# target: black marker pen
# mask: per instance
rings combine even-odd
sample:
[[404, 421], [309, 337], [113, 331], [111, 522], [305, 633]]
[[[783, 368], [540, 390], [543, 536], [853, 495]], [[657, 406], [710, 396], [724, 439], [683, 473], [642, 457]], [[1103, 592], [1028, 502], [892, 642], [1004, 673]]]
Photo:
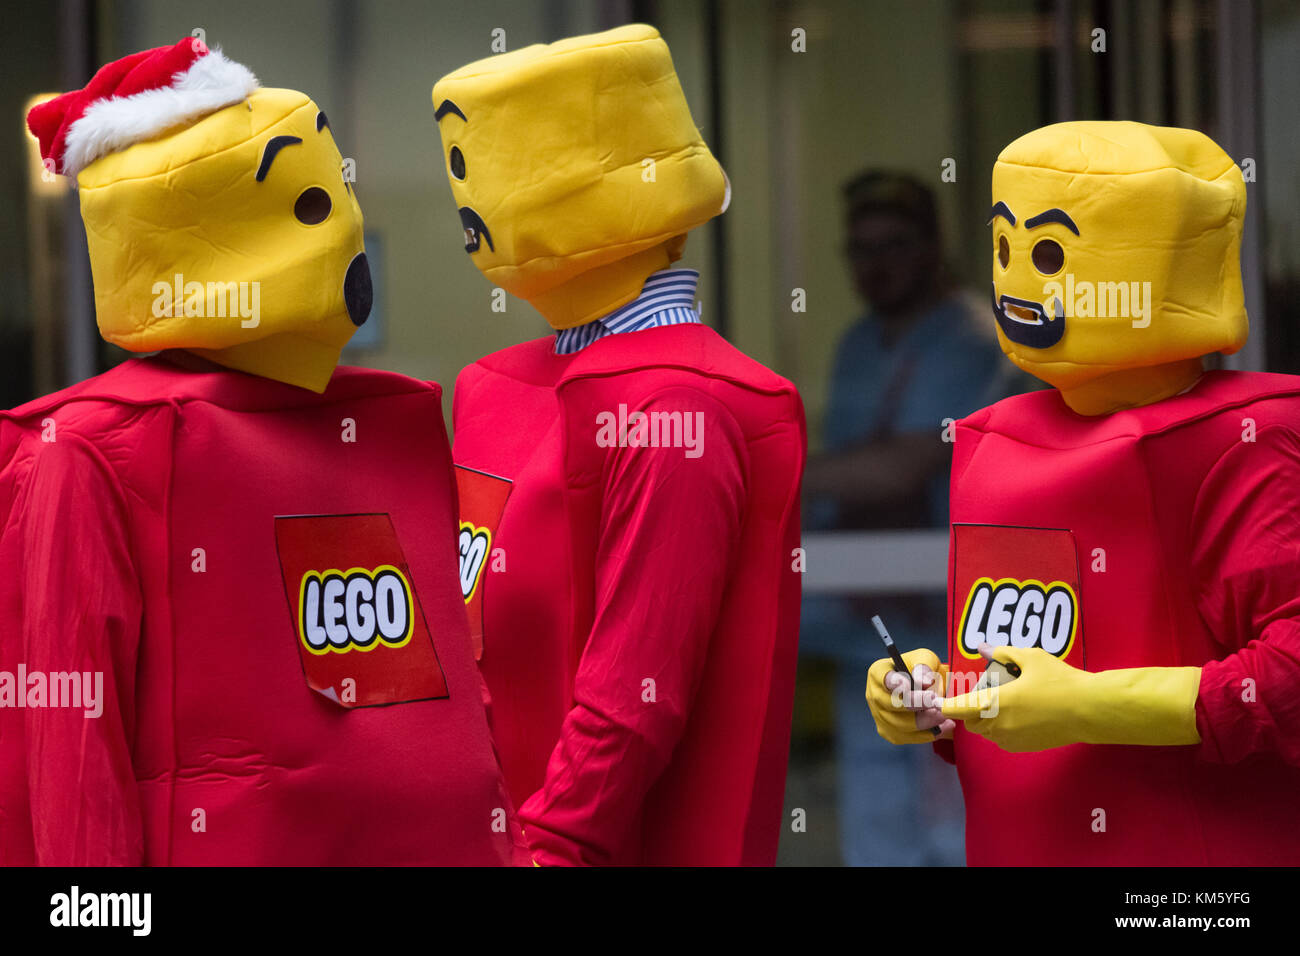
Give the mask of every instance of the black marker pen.
[[[888, 633], [880, 617], [876, 614], [871, 620], [894, 663], [894, 670], [906, 676], [912, 689], [915, 690], [915, 683], [903, 659], [894, 642]], [[937, 737], [942, 734], [938, 726], [929, 728], [933, 736]]]

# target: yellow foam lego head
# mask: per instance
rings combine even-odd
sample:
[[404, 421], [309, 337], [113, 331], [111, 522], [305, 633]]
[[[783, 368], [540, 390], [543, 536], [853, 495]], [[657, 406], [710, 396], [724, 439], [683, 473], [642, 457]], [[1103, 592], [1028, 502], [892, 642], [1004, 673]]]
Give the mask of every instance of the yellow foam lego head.
[[636, 298], [646, 277], [679, 257], [688, 231], [724, 211], [730, 194], [726, 178], [693, 122], [666, 44], [651, 26], [630, 25], [602, 33], [524, 48], [469, 64], [440, 79], [431, 91], [448, 173], [466, 237], [466, 249], [488, 280], [533, 304], [556, 329], [570, 328], [598, 318]]
[[[63, 122], [62, 171], [76, 176], [90, 253], [99, 327], [105, 339], [133, 352], [183, 347], [230, 367], [319, 391], [326, 387], [343, 347], [370, 311], [371, 283], [362, 240], [362, 216], [324, 114], [306, 95], [294, 91], [254, 87], [226, 106], [216, 105], [231, 95], [228, 84], [209, 96], [213, 83], [192, 82], [180, 101], [199, 91], [198, 115], [175, 116], [176, 83], [124, 96], [120, 80], [115, 96], [95, 98], [96, 109], [64, 111], [74, 122]], [[171, 124], [141, 139], [137, 128], [153, 123], [160, 108]], [[223, 70], [205, 51], [189, 69]], [[123, 145], [110, 134], [133, 121], [136, 127]], [[145, 52], [166, 57], [181, 47]], [[163, 75], [176, 64], [164, 62]]]
[[1128, 122], [1071, 122], [1044, 127], [1013, 141], [998, 157], [992, 176], [993, 306], [1001, 347], [1016, 365], [1064, 391], [1118, 371], [1163, 366], [1218, 351], [1238, 351], [1248, 335], [1238, 257], [1246, 197], [1241, 171], [1221, 148], [1200, 132]]

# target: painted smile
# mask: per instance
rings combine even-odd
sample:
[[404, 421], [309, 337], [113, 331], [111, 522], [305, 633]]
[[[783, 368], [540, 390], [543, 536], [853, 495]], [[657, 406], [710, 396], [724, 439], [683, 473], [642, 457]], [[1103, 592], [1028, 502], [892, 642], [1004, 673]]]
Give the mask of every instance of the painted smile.
[[468, 253], [474, 253], [479, 250], [482, 240], [486, 240], [490, 250], [494, 252], [494, 244], [488, 228], [478, 213], [470, 207], [460, 207], [458, 211], [465, 234], [465, 248]]
[[1065, 331], [1065, 318], [1063, 304], [1059, 298], [1053, 298], [1054, 315], [1048, 315], [1040, 303], [1013, 297], [1005, 294], [999, 297], [994, 284], [992, 295], [992, 305], [995, 318], [1004, 335], [1013, 343], [1039, 349], [1049, 348], [1060, 341]]

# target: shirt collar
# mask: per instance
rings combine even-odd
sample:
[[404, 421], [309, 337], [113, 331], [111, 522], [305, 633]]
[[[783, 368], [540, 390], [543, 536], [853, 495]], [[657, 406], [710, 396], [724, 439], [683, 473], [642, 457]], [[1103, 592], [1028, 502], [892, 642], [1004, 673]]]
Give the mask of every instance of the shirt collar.
[[699, 272], [692, 269], [669, 269], [655, 272], [647, 278], [637, 299], [590, 323], [557, 332], [555, 350], [557, 354], [570, 354], [579, 351], [605, 335], [631, 332], [664, 325], [695, 323], [700, 322], [695, 303]]

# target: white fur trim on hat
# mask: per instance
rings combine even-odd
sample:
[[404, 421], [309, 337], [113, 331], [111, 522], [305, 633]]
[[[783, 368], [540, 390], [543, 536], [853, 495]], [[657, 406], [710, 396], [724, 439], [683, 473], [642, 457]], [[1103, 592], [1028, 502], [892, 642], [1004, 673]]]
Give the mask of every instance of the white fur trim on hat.
[[64, 174], [73, 178], [84, 168], [99, 158], [155, 136], [172, 127], [189, 122], [243, 100], [260, 86], [257, 78], [244, 66], [228, 59], [214, 47], [207, 54], [196, 59], [187, 70], [173, 74], [171, 86], [148, 90], [124, 97], [111, 97], [92, 104], [68, 129], [62, 165]]

